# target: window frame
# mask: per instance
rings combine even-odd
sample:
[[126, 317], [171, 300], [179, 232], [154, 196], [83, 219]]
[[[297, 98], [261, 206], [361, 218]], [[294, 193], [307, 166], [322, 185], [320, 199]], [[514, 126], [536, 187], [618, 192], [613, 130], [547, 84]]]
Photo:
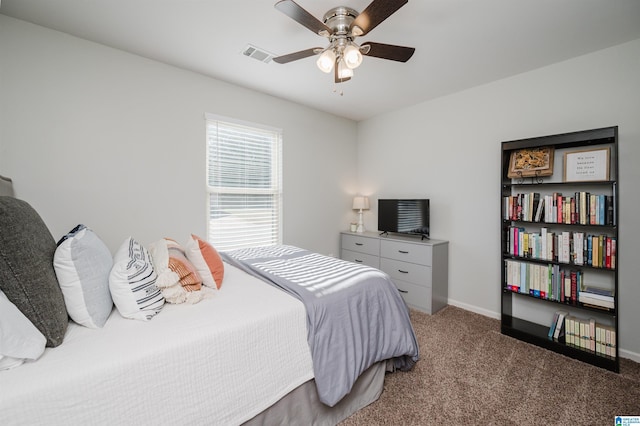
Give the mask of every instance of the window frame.
[[[283, 185], [282, 181], [283, 137], [283, 129], [235, 119], [205, 112], [205, 135], [206, 157], [205, 167], [206, 207], [206, 230], [207, 240], [221, 251], [231, 250], [237, 248], [282, 244], [283, 225]], [[258, 132], [272, 133], [271, 145], [271, 173], [270, 186], [266, 188], [259, 188], [247, 186], [211, 186], [211, 156], [212, 150], [210, 142], [210, 125], [216, 126], [225, 125], [239, 128], [243, 127]], [[246, 240], [247, 232], [238, 231], [238, 241], [250, 241], [247, 243], [230, 244], [226, 241], [216, 241], [212, 227], [213, 214], [212, 205], [212, 195], [272, 195], [274, 208], [272, 208], [275, 219], [271, 220], [271, 238], [268, 244], [260, 243], [260, 239]]]

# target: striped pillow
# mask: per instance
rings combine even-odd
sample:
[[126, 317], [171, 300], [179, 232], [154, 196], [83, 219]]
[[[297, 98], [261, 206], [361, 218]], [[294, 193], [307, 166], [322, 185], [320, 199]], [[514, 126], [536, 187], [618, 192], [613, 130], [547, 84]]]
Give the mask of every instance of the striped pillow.
[[169, 269], [176, 273], [179, 278], [180, 285], [187, 291], [197, 291], [201, 289], [202, 283], [202, 278], [192, 263], [186, 257], [184, 249], [174, 240], [169, 238], [165, 238], [168, 252], [168, 265]]
[[109, 276], [109, 286], [113, 300], [120, 314], [126, 318], [145, 320], [150, 320], [162, 310], [165, 300], [156, 284], [157, 276], [150, 256], [146, 248], [129, 236], [114, 255], [112, 269]]
[[220, 256], [214, 247], [206, 241], [191, 233], [191, 237], [187, 242], [185, 246], [186, 256], [196, 268], [201, 277], [205, 286], [215, 289], [220, 289], [224, 276], [224, 265]]

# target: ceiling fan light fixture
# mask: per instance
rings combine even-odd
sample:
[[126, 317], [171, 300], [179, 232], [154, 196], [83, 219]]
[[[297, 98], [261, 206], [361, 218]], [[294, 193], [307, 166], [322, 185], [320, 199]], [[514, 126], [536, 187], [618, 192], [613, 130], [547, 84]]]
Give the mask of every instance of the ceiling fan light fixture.
[[338, 70], [338, 78], [341, 79], [347, 79], [353, 77], [353, 69], [349, 68], [345, 63], [344, 59], [340, 59], [337, 64]]
[[358, 46], [354, 45], [356, 44], [352, 42], [346, 46], [343, 53], [344, 61], [346, 65], [349, 69], [354, 69], [358, 67], [362, 63], [363, 57]]
[[320, 55], [316, 63], [319, 69], [325, 73], [329, 73], [332, 71], [336, 58], [336, 56], [332, 49], [327, 49]]

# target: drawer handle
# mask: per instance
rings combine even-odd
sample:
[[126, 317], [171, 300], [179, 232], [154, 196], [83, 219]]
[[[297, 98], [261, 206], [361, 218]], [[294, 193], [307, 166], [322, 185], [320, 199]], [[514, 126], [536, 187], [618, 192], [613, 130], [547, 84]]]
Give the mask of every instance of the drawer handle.
[[360, 246], [364, 245], [362, 244], [364, 243], [355, 243], [355, 245]]
[[409, 292], [405, 290], [398, 289], [399, 292], [401, 293], [405, 293], [405, 294]]
[[408, 254], [409, 252], [407, 251], [399, 250], [398, 249], [399, 253], [404, 254]]
[[408, 274], [408, 271], [405, 271], [398, 269], [398, 272], [406, 274]]
[[360, 263], [364, 262], [363, 261], [358, 259], [355, 259], [355, 262]]

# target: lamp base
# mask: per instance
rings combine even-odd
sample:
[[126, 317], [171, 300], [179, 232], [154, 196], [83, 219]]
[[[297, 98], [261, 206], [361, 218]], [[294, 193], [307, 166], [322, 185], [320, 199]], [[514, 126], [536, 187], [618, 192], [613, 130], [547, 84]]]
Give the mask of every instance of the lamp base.
[[365, 230], [363, 222], [363, 213], [361, 208], [359, 211], [358, 224], [356, 230], [357, 233], [363, 233]]

